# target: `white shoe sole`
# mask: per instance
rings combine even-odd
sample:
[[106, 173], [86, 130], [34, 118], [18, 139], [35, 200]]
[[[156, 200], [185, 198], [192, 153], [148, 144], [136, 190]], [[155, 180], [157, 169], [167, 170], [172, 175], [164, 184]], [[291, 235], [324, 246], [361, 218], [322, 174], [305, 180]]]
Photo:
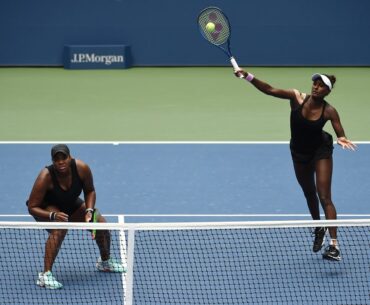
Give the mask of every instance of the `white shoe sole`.
[[46, 284], [41, 282], [42, 281], [37, 280], [36, 284], [40, 287], [48, 289], [60, 289], [64, 286], [53, 287], [44, 285]]

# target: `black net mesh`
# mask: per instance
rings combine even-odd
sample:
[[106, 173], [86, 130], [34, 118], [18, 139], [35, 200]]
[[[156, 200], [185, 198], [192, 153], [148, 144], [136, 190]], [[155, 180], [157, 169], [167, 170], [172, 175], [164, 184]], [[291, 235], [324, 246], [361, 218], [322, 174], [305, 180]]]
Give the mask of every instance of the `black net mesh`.
[[[369, 225], [337, 227], [342, 261], [325, 261], [322, 256], [324, 249], [317, 253], [312, 252], [313, 236], [309, 227], [283, 227], [227, 228], [196, 226], [189, 229], [166, 229], [147, 227], [125, 227], [117, 224], [117, 229], [111, 230], [111, 256], [118, 260], [129, 262], [127, 274], [97, 271], [95, 264], [99, 257], [99, 249], [86, 229], [69, 229], [53, 267], [53, 276], [64, 285], [62, 289], [48, 289], [37, 286], [38, 273], [43, 271], [44, 249], [48, 234], [45, 229], [0, 227], [0, 304], [14, 305], [75, 304], [193, 305], [298, 304], [370, 304], [370, 234]], [[129, 248], [134, 239], [134, 247]], [[133, 289], [127, 293], [129, 286]]]

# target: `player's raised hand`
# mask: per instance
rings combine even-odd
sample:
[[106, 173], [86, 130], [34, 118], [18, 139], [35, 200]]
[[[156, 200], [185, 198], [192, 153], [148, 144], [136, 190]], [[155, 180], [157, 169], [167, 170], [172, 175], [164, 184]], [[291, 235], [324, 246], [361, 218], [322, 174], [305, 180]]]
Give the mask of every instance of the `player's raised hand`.
[[243, 70], [239, 69], [241, 70], [237, 70], [235, 71], [234, 69], [234, 75], [238, 78], [246, 78], [248, 74], [248, 73]]

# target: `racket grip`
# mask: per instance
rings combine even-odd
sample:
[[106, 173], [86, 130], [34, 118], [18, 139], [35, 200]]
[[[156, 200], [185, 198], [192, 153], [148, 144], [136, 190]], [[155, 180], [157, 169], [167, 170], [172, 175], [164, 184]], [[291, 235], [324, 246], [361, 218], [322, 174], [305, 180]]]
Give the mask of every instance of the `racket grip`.
[[[231, 56], [230, 61], [234, 68], [234, 72], [237, 72], [242, 70], [238, 65], [234, 57], [232, 57]], [[241, 75], [240, 73], [239, 78], [241, 78], [242, 80], [243, 76], [242, 73]]]
[[238, 65], [234, 57], [232, 57], [231, 56], [230, 61], [235, 71], [236, 72], [242, 70]]

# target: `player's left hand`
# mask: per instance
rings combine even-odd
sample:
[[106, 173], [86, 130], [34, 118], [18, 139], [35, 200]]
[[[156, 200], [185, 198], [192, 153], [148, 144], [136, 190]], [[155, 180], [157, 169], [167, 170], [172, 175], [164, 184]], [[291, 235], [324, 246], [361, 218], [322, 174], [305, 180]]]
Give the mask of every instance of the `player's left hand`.
[[344, 149], [350, 149], [354, 151], [356, 150], [357, 146], [345, 137], [341, 137], [337, 139], [337, 144], [341, 146]]

